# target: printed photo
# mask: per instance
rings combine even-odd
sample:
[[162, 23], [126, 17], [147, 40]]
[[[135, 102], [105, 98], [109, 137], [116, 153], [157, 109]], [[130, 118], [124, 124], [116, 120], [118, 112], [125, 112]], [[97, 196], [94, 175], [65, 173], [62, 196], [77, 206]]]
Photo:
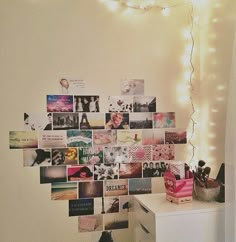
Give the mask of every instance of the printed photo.
[[53, 130], [62, 130], [75, 129], [79, 129], [79, 118], [78, 113], [53, 113]]
[[100, 112], [99, 100], [99, 96], [90, 95], [88, 96], [74, 96], [74, 111], [77, 112]]
[[146, 113], [130, 113], [130, 129], [151, 129], [152, 127], [152, 113], [148, 113], [148, 112]]
[[129, 193], [130, 195], [141, 194], [148, 194], [152, 192], [151, 185], [151, 178], [142, 178], [138, 179], [130, 179], [129, 182]]
[[108, 112], [128, 112], [126, 113], [132, 112], [133, 108], [133, 97], [131, 96], [109, 96], [108, 99]]
[[79, 114], [80, 120], [80, 129], [103, 129], [105, 128], [104, 121], [104, 113], [81, 113]]
[[109, 196], [115, 196], [128, 195], [128, 181], [127, 179], [124, 179], [120, 180], [105, 180], [104, 183], [104, 194], [106, 197]]
[[76, 200], [77, 198], [78, 185], [76, 182], [72, 183], [66, 182], [62, 182], [58, 183], [52, 183], [51, 186], [51, 200]]
[[70, 165], [77, 164], [77, 148], [60, 148], [56, 149], [52, 149], [52, 165]]
[[120, 202], [119, 206], [120, 204], [119, 212], [128, 212], [133, 211], [133, 196], [120, 196], [119, 199], [120, 197], [119, 202]]
[[144, 95], [144, 80], [142, 79], [125, 79], [121, 80], [121, 95]]
[[182, 129], [172, 129], [174, 130], [165, 131], [165, 143], [168, 144], [186, 144], [187, 142], [187, 131]]
[[38, 148], [38, 133], [35, 131], [9, 131], [9, 148], [12, 149], [19, 149], [34, 148]]
[[72, 181], [89, 180], [93, 180], [93, 166], [91, 165], [82, 166], [84, 165], [78, 165], [76, 166], [72, 166], [67, 168], [68, 180], [68, 181]]
[[81, 199], [73, 200], [69, 200], [69, 216], [76, 216], [89, 215], [93, 215], [94, 213], [94, 200], [90, 198], [86, 198], [88, 199]]
[[142, 130], [117, 130], [117, 144], [120, 145], [134, 145], [141, 144], [142, 142]]
[[93, 133], [93, 142], [95, 146], [98, 145], [104, 145], [109, 146], [116, 145], [117, 141], [117, 135], [116, 130], [94, 130]]
[[114, 113], [106, 113], [106, 123], [105, 128], [108, 129], [129, 129], [129, 113], [116, 113], [112, 112]]
[[158, 112], [153, 114], [153, 118], [154, 128], [175, 128], [175, 112]]
[[167, 168], [167, 163], [166, 163], [163, 161], [153, 161], [151, 162], [144, 162], [143, 165], [143, 177], [162, 177]]
[[129, 157], [129, 150], [128, 146], [111, 146], [109, 147], [105, 147], [103, 148], [104, 154], [104, 163], [124, 163], [129, 162], [130, 158]]
[[132, 162], [143, 161], [151, 161], [152, 159], [152, 152], [151, 145], [134, 145], [129, 147], [129, 156]]
[[23, 162], [25, 167], [29, 167], [44, 166], [50, 166], [51, 164], [51, 150], [49, 149], [24, 149], [23, 152]]
[[122, 229], [128, 228], [128, 213], [120, 213], [116, 214], [105, 214], [103, 218], [104, 220], [104, 222], [105, 230], [109, 230]]
[[117, 196], [115, 197], [105, 197], [104, 200], [104, 205], [105, 213], [118, 213], [119, 211], [119, 197]]
[[164, 144], [160, 145], [153, 145], [152, 148], [152, 160], [174, 160], [175, 158], [174, 145], [172, 144]]
[[[142, 144], [145, 145], [153, 145], [155, 141], [154, 140], [154, 130], [152, 129], [144, 129], [146, 130], [142, 130]], [[163, 133], [163, 143], [164, 141], [164, 131]]]
[[52, 130], [52, 113], [24, 113], [24, 130], [27, 131], [34, 130], [38, 131], [39, 130]]
[[59, 81], [59, 85], [61, 93], [64, 94], [72, 94], [81, 93], [85, 88], [85, 82], [84, 80], [74, 79], [65, 78], [61, 78]]
[[65, 148], [66, 146], [66, 131], [60, 130], [56, 130], [58, 131], [39, 131], [39, 148]]
[[103, 216], [98, 214], [97, 215], [81, 216], [78, 217], [79, 231], [80, 232], [85, 232], [102, 231], [103, 229]]
[[84, 148], [79, 148], [79, 164], [93, 164], [102, 163], [103, 161], [103, 146], [98, 146], [94, 147]]
[[156, 112], [156, 97], [150, 96], [134, 96], [133, 99], [133, 112]]
[[85, 182], [79, 182], [79, 198], [87, 198], [102, 197], [103, 195], [103, 181], [91, 181], [87, 182], [87, 181]]
[[118, 179], [119, 171], [119, 164], [113, 164], [115, 163], [109, 164], [105, 164], [101, 163], [103, 164], [95, 164], [94, 167], [94, 180], [101, 180], [114, 179]]
[[54, 166], [42, 167], [41, 165], [40, 170], [40, 184], [48, 183], [63, 182], [67, 182], [66, 170], [66, 166]]
[[46, 96], [47, 112], [73, 112], [73, 96], [71, 95], [48, 95]]
[[92, 131], [88, 130], [67, 130], [67, 146], [70, 147], [91, 147], [92, 145]]
[[160, 129], [153, 129], [153, 144], [164, 144], [165, 136], [164, 130]]
[[140, 162], [136, 162], [138, 163], [128, 163], [120, 164], [119, 177], [120, 179], [135, 178], [141, 178], [142, 176], [142, 163]]

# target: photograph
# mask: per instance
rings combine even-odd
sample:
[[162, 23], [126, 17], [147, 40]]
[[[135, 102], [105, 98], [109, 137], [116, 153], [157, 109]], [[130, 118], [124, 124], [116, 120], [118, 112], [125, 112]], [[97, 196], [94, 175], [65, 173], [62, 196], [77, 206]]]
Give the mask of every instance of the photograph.
[[142, 79], [122, 79], [121, 82], [121, 95], [144, 95], [144, 80]]
[[144, 161], [151, 161], [152, 159], [152, 149], [151, 145], [134, 145], [129, 147], [129, 155], [131, 162]]
[[141, 194], [148, 194], [152, 192], [151, 185], [151, 178], [141, 178], [139, 179], [129, 179], [129, 193], [130, 195]]
[[82, 181], [84, 182], [79, 182], [79, 198], [90, 198], [99, 197], [103, 197], [103, 181]]
[[98, 214], [97, 215], [81, 216], [78, 217], [78, 220], [79, 232], [85, 232], [102, 231], [103, 229], [103, 216]]
[[129, 113], [118, 113], [115, 112], [111, 113], [106, 113], [106, 121], [105, 128], [108, 129], [129, 129]]
[[78, 190], [78, 183], [74, 182], [75, 183], [69, 182], [61, 182], [57, 183], [52, 183], [51, 186], [51, 200], [74, 200], [78, 198], [77, 194]]
[[70, 147], [91, 147], [92, 145], [92, 131], [90, 130], [67, 130], [67, 146]]
[[119, 177], [119, 179], [136, 178], [141, 178], [142, 176], [142, 164], [141, 162], [138, 162], [134, 163], [128, 163], [120, 164]]
[[95, 146], [100, 145], [112, 146], [117, 144], [117, 131], [115, 130], [94, 130], [93, 133], [93, 143]]
[[98, 146], [94, 147], [84, 148], [79, 148], [79, 164], [93, 164], [102, 163], [103, 161], [103, 146]]
[[35, 131], [9, 131], [9, 148], [12, 149], [21, 149], [34, 148], [38, 148], [38, 133]]
[[150, 96], [134, 96], [133, 99], [133, 112], [156, 112], [156, 97]]
[[61, 94], [72, 94], [81, 93], [85, 88], [85, 81], [80, 79], [62, 78], [58, 82], [60, 90], [59, 88], [59, 90]]
[[107, 197], [103, 198], [104, 200], [104, 207], [105, 213], [118, 213], [119, 211], [119, 197], [117, 196], [113, 197]]
[[128, 228], [129, 221], [128, 220], [128, 213], [120, 213], [116, 214], [105, 214], [103, 218], [104, 220], [104, 222], [105, 230], [109, 230], [122, 229]]
[[122, 212], [127, 212], [125, 213], [132, 211], [133, 211], [133, 196], [120, 196], [119, 199], [119, 210], [120, 214]]
[[40, 184], [48, 183], [63, 182], [67, 182], [66, 170], [66, 166], [50, 166], [46, 167], [42, 166], [40, 168]]
[[108, 112], [128, 112], [126, 113], [132, 112], [133, 108], [133, 97], [131, 96], [109, 96], [108, 99]]
[[99, 100], [99, 96], [95, 95], [90, 95], [86, 96], [74, 96], [74, 111], [77, 112], [100, 112]]
[[117, 144], [120, 145], [135, 145], [142, 144], [142, 130], [117, 130]]
[[187, 131], [183, 129], [175, 129], [171, 130], [165, 131], [165, 143], [168, 144], [186, 144], [187, 142]]
[[174, 160], [175, 158], [175, 154], [174, 150], [175, 146], [172, 144], [163, 144], [159, 145], [153, 145], [152, 148], [152, 160]]
[[153, 116], [153, 127], [156, 128], [175, 128], [175, 112], [157, 112], [159, 113], [154, 113]]
[[38, 137], [39, 143], [39, 148], [65, 148], [67, 147], [66, 142], [66, 131], [62, 130], [58, 130], [54, 131], [40, 131], [38, 132], [39, 138]]
[[108, 163], [125, 163], [130, 161], [129, 154], [129, 147], [127, 146], [111, 146], [107, 147], [103, 147], [104, 156], [104, 160], [103, 160], [105, 164]]
[[47, 95], [46, 98], [47, 112], [73, 112], [73, 96], [71, 95]]
[[94, 200], [90, 198], [86, 198], [88, 199], [81, 199], [73, 200], [69, 200], [69, 216], [76, 216], [89, 215], [93, 215], [94, 213]]
[[130, 129], [151, 129], [152, 127], [152, 122], [153, 124], [152, 117], [152, 113], [147, 112], [145, 113], [130, 113], [129, 118], [130, 116]]
[[69, 113], [53, 113], [53, 130], [62, 130], [75, 129], [79, 129], [79, 118], [78, 113], [71, 113], [67, 112]]
[[68, 166], [67, 169], [68, 181], [74, 181], [89, 180], [93, 180], [93, 165], [79, 165], [75, 166]]
[[106, 197], [109, 196], [117, 196], [128, 195], [128, 181], [127, 179], [124, 179], [120, 180], [105, 180], [104, 183], [104, 194]]
[[94, 167], [94, 180], [103, 180], [114, 179], [118, 179], [119, 171], [119, 164], [111, 163], [113, 164], [105, 164], [101, 163], [103, 164], [95, 164]]
[[167, 163], [166, 163], [163, 161], [153, 161], [151, 162], [144, 162], [143, 165], [143, 177], [162, 177], [167, 168]]
[[25, 167], [29, 167], [44, 166], [50, 166], [51, 164], [51, 150], [49, 149], [24, 149], [23, 152], [23, 163]]
[[38, 131], [39, 130], [52, 130], [52, 113], [24, 113], [24, 130], [27, 131], [34, 130]]
[[52, 149], [52, 165], [70, 165], [77, 164], [78, 157], [77, 156], [77, 152], [78, 154], [77, 148], [60, 148], [56, 149]]
[[80, 129], [104, 129], [105, 127], [104, 123], [105, 123], [104, 119], [105, 115], [104, 113], [79, 113], [80, 127]]
[[[153, 145], [155, 143], [154, 138], [154, 129], [144, 129], [146, 130], [142, 130], [142, 144], [145, 145]], [[164, 142], [164, 131], [163, 133], [163, 144]]]

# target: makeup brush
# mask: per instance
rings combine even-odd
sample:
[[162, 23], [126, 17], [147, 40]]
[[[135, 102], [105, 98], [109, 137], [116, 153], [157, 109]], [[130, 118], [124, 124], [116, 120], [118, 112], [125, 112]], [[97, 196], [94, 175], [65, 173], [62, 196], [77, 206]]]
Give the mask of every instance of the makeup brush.
[[209, 175], [211, 171], [211, 168], [207, 166], [206, 168], [205, 166], [203, 173], [203, 177], [206, 189], [207, 187], [208, 189], [208, 181]]
[[199, 160], [198, 165], [199, 167], [203, 167], [206, 163], [205, 161], [201, 160]]

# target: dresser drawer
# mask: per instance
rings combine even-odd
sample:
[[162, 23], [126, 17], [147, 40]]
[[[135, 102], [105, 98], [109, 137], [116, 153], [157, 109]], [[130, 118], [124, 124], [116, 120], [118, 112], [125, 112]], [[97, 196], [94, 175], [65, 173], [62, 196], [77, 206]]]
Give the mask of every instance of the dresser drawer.
[[135, 235], [135, 242], [155, 242], [155, 237], [147, 230], [143, 224], [137, 221], [136, 220]]

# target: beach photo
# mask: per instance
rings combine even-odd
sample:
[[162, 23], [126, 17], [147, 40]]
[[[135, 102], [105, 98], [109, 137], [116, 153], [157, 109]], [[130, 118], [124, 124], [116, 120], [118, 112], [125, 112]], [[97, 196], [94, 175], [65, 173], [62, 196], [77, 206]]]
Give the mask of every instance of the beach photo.
[[76, 182], [72, 183], [66, 182], [61, 182], [57, 183], [52, 183], [51, 186], [51, 200], [73, 200], [77, 199], [78, 185]]

